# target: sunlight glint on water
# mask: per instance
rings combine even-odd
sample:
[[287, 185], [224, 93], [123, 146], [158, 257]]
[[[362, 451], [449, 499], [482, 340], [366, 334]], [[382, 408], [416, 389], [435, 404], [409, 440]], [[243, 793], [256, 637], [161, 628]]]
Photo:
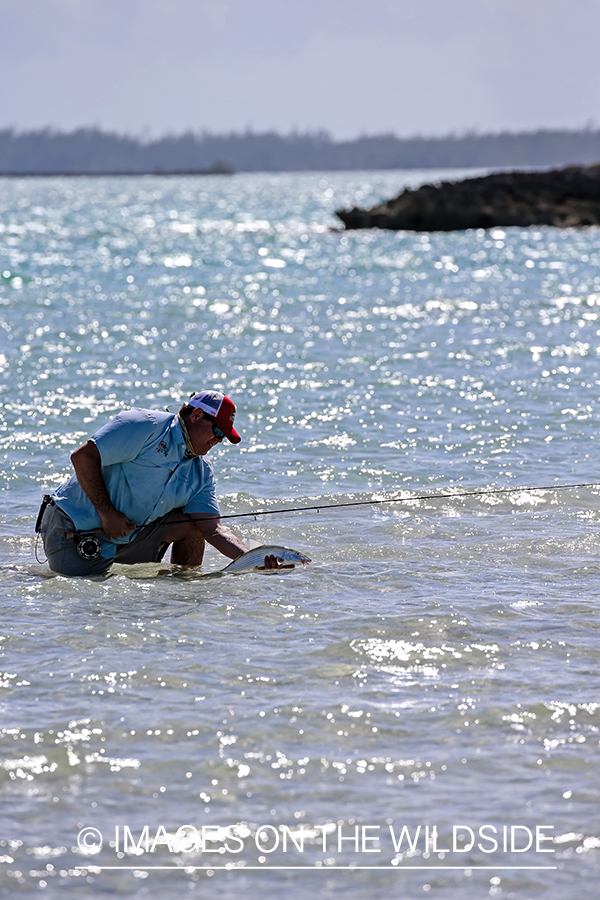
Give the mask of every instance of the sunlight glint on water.
[[[598, 765], [599, 492], [594, 488], [558, 490], [552, 486], [600, 480], [597, 456], [600, 311], [600, 235], [596, 230], [515, 229], [443, 234], [336, 232], [335, 207], [367, 204], [442, 173], [369, 172], [191, 178], [5, 179], [0, 185], [0, 438], [4, 464], [1, 503], [3, 625], [0, 629], [0, 776], [4, 788], [0, 896], [80, 897], [85, 891], [156, 898], [181, 889], [199, 897], [208, 874], [145, 870], [147, 865], [245, 865], [247, 872], [213, 870], [219, 896], [305, 897], [307, 890], [344, 898], [437, 897], [594, 898], [599, 868]], [[290, 575], [196, 580], [157, 572], [157, 566], [119, 567], [106, 582], [53, 577], [34, 557], [33, 525], [42, 491], [60, 484], [69, 471], [69, 453], [123, 406], [176, 407], [190, 391], [212, 384], [234, 398], [244, 443], [212, 451], [224, 513], [432, 492], [426, 501], [242, 519], [234, 526], [245, 539], [286, 545], [308, 553], [314, 563]], [[437, 827], [445, 848], [455, 826], [553, 826], [555, 853], [454, 852], [395, 851], [389, 829]], [[245, 852], [208, 855], [176, 842], [144, 855], [115, 853], [115, 827], [174, 833], [185, 824], [238, 826]], [[259, 852], [255, 840], [259, 826], [306, 828], [305, 850]], [[381, 854], [355, 853], [351, 841], [337, 845], [337, 827], [351, 837], [356, 826], [379, 826]], [[252, 871], [293, 864], [332, 868], [351, 864], [395, 867], [367, 872]], [[99, 828], [106, 840], [100, 854], [73, 851], [83, 827]], [[435, 493], [514, 486], [510, 494], [435, 499]], [[131, 866], [119, 872], [79, 870], [83, 864]], [[221, 568], [224, 559], [209, 551], [204, 570]], [[557, 869], [502, 870], [510, 866], [555, 865]]]

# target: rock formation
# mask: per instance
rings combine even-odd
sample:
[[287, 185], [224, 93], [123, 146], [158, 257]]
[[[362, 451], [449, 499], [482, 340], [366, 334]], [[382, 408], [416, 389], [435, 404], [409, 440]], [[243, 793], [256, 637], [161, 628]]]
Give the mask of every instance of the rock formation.
[[501, 172], [456, 182], [448, 181], [437, 184], [426, 184], [414, 190], [407, 188], [396, 198], [368, 209], [337, 210], [336, 214], [348, 229], [379, 227], [394, 230], [445, 231], [508, 226], [550, 225], [560, 227], [600, 225], [600, 163], [590, 166], [575, 166], [549, 171], [525, 171]]

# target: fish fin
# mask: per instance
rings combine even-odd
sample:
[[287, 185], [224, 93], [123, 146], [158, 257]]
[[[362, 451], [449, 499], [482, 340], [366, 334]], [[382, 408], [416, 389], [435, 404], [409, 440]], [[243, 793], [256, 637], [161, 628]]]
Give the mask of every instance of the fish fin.
[[250, 539], [246, 541], [248, 548], [248, 550], [253, 550], [258, 548], [259, 547], [264, 546], [264, 543], [253, 539]]

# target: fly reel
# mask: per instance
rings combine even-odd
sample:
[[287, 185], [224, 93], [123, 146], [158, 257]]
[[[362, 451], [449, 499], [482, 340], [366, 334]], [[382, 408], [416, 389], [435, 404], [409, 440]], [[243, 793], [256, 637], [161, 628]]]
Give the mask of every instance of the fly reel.
[[94, 560], [100, 557], [102, 552], [102, 542], [94, 533], [79, 533], [74, 535], [76, 547], [76, 551], [79, 557], [84, 560]]

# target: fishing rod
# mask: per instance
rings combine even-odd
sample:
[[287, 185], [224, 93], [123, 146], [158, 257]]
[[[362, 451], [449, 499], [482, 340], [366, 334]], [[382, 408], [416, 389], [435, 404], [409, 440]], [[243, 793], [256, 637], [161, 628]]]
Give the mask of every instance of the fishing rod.
[[[263, 516], [299, 512], [304, 512], [367, 506], [389, 503], [407, 503], [419, 501], [484, 496], [521, 492], [532, 492], [554, 490], [561, 490], [600, 487], [600, 482], [588, 482], [558, 485], [530, 486], [503, 488], [497, 488], [463, 491], [450, 491], [436, 494], [431, 493], [412, 496], [394, 497], [339, 503], [257, 510], [243, 513], [213, 514], [202, 516], [194, 516], [193, 521], [207, 521], [215, 519], [228, 519]], [[190, 517], [171, 520], [168, 524], [175, 524], [186, 523], [190, 521]], [[75, 532], [66, 532], [67, 539], [72, 538]], [[98, 534], [104, 533], [100, 527], [93, 531]]]
[[[552, 490], [563, 490], [588, 487], [600, 487], [600, 482], [542, 486], [537, 486], [474, 490], [462, 492], [449, 492], [437, 494], [430, 493], [423, 495], [387, 498], [310, 506], [302, 506], [263, 510], [221, 515], [215, 514], [199, 519], [194, 516], [195, 520], [207, 520], [215, 518], [226, 519], [309, 511], [315, 511], [391, 503], [398, 503], [449, 498], [456, 498], [522, 492], [530, 492]], [[168, 524], [174, 524], [189, 521], [189, 519], [173, 520]]]

